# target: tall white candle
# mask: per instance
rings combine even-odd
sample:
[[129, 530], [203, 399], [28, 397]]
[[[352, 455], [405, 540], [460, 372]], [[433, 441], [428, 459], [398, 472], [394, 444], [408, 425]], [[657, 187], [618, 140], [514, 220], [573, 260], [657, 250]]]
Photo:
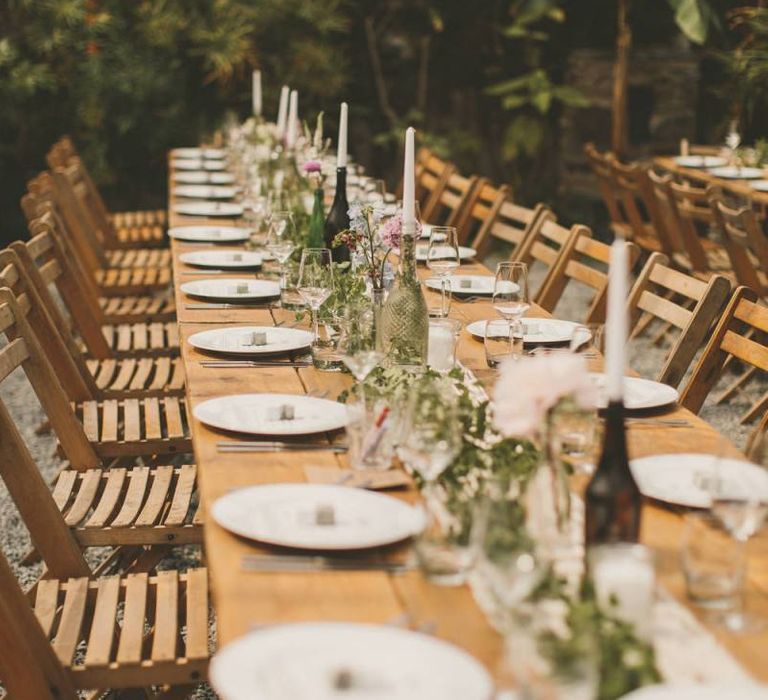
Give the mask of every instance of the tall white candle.
[[254, 70], [252, 73], [252, 96], [253, 114], [256, 116], [261, 116], [262, 112], [262, 93], [261, 70]]
[[628, 266], [627, 246], [623, 239], [618, 238], [611, 247], [610, 260], [606, 325], [605, 333], [607, 389], [609, 401], [623, 401], [624, 376], [626, 361], [627, 320]]
[[348, 106], [346, 102], [341, 103], [338, 140], [337, 149], [337, 167], [347, 167], [348, 148], [347, 143], [348, 121]]
[[414, 148], [415, 131], [413, 127], [409, 127], [406, 131], [403, 184], [403, 226], [405, 230], [413, 231], [415, 227], [415, 171]]
[[291, 149], [295, 146], [297, 138], [298, 114], [298, 92], [295, 90], [291, 90], [290, 97], [288, 115], [286, 141], [286, 146]]
[[283, 84], [281, 90], [277, 120], [277, 128], [278, 136], [281, 140], [285, 137], [285, 133], [287, 117], [289, 94], [289, 87]]

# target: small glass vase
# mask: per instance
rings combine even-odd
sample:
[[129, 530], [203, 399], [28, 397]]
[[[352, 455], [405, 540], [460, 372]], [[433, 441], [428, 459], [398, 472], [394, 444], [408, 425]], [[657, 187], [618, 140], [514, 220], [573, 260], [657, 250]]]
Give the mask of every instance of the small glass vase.
[[324, 196], [324, 192], [322, 188], [316, 188], [314, 194], [314, 202], [312, 212], [310, 218], [306, 246], [309, 248], [321, 248], [325, 247], [324, 235], [325, 225]]
[[382, 307], [380, 318], [380, 325], [382, 344], [382, 351], [386, 354], [387, 362], [391, 364], [408, 365], [425, 365], [427, 358], [429, 323], [427, 304], [416, 271], [416, 231], [403, 231], [398, 269], [393, 286]]
[[373, 287], [371, 292], [374, 323], [375, 342], [375, 346], [378, 351], [383, 352], [382, 313], [386, 295], [386, 290], [382, 288]]

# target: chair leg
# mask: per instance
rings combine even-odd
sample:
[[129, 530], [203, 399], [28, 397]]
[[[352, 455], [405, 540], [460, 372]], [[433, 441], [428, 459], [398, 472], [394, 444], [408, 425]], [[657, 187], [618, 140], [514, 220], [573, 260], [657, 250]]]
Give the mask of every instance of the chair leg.
[[759, 400], [753, 404], [751, 408], [742, 415], [740, 419], [740, 424], [745, 424], [752, 421], [768, 409], [768, 391]]
[[744, 388], [749, 381], [755, 374], [757, 370], [755, 367], [750, 367], [744, 372], [734, 381], [715, 399], [715, 403], [719, 404], [731, 398], [742, 389]]
[[188, 700], [197, 687], [196, 685], [179, 685], [160, 690], [153, 697], [159, 700]]

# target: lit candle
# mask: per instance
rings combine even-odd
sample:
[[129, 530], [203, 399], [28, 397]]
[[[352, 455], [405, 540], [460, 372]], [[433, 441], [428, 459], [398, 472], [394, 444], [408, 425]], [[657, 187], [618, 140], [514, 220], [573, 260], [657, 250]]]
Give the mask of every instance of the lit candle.
[[289, 94], [289, 87], [285, 85], [282, 85], [277, 120], [277, 127], [278, 137], [281, 139], [285, 137], [285, 133]]
[[623, 401], [624, 375], [626, 363], [627, 315], [626, 305], [628, 291], [627, 287], [628, 263], [627, 246], [623, 239], [617, 238], [611, 248], [609, 274], [606, 327], [606, 359], [607, 391], [609, 401]]
[[289, 149], [294, 147], [296, 143], [297, 135], [298, 109], [298, 93], [296, 90], [292, 90], [290, 94], [287, 127], [286, 144]]
[[261, 116], [262, 110], [262, 95], [261, 72], [260, 70], [254, 70], [252, 73], [252, 96], [253, 114], [256, 116]]
[[411, 126], [406, 131], [403, 185], [403, 225], [404, 231], [411, 233], [415, 233], [415, 177], [414, 146], [415, 130]]
[[347, 153], [348, 149], [347, 144], [348, 116], [348, 106], [346, 102], [341, 103], [337, 151], [337, 167], [339, 168], [347, 166]]

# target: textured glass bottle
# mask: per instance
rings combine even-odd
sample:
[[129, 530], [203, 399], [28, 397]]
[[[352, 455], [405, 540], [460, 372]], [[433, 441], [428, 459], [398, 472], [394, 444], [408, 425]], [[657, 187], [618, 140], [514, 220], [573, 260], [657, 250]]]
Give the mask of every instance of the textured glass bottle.
[[413, 232], [407, 233], [403, 231], [398, 271], [392, 288], [382, 308], [380, 328], [378, 330], [381, 334], [381, 346], [389, 364], [422, 365], [426, 363], [429, 325], [427, 306], [416, 271], [416, 237]]

